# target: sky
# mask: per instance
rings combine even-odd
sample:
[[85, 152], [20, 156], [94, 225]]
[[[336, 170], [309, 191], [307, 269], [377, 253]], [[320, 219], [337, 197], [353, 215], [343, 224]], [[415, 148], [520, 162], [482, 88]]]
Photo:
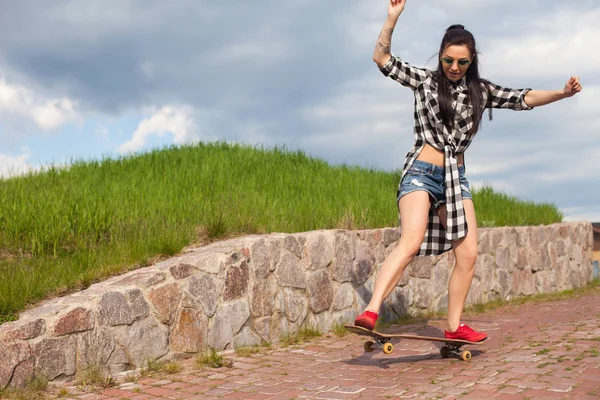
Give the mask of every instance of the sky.
[[[342, 163], [392, 171], [402, 168], [405, 156], [413, 144], [413, 92], [382, 75], [372, 60], [374, 46], [387, 14], [387, 0], [262, 0], [227, 2], [212, 0], [47, 0], [41, 8], [39, 0], [2, 1], [0, 16], [0, 176], [6, 177], [52, 164], [66, 165], [73, 160], [115, 157], [173, 144], [220, 140], [267, 147], [284, 146], [336, 164]], [[600, 3], [596, 0], [559, 1], [555, 0], [409, 0], [392, 37], [392, 52], [415, 66], [436, 68], [436, 54], [446, 27], [460, 22], [476, 36], [482, 76], [505, 87], [561, 90], [571, 76], [579, 76], [584, 90], [574, 97], [528, 111], [495, 110], [493, 122], [486, 119], [465, 156], [468, 179], [475, 188], [485, 185], [524, 200], [556, 204], [568, 221], [585, 220], [600, 222], [600, 26]]]

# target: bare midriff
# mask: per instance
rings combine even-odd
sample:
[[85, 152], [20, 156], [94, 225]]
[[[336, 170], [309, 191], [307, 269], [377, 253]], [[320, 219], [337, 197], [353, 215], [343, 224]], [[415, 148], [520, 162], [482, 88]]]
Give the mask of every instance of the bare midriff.
[[[444, 167], [444, 152], [438, 150], [426, 143], [417, 158], [419, 160], [433, 164], [439, 166]], [[464, 161], [464, 154], [457, 154], [457, 161], [459, 166], [463, 165]]]

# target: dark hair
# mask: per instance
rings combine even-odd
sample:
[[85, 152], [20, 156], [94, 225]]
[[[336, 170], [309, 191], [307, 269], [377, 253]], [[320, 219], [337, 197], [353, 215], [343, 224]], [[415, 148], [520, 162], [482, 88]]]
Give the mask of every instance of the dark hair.
[[479, 77], [478, 53], [473, 35], [460, 24], [449, 26], [442, 40], [438, 57], [438, 68], [433, 72], [438, 85], [438, 99], [442, 121], [450, 130], [454, 124], [454, 116], [455, 112], [452, 107], [453, 98], [450, 89], [450, 81], [444, 74], [440, 58], [447, 47], [453, 45], [465, 45], [471, 54], [472, 60], [465, 75], [468, 89], [467, 101], [473, 106], [473, 126], [469, 134], [475, 134], [480, 126], [483, 112], [485, 106], [482, 91], [482, 84], [487, 82]]

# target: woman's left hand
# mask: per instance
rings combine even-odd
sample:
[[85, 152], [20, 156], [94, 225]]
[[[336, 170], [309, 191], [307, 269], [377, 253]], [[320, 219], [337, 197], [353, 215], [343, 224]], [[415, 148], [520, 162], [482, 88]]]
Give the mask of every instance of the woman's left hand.
[[565, 86], [563, 91], [567, 97], [570, 97], [578, 93], [582, 90], [582, 86], [579, 81], [579, 77], [574, 77], [572, 76], [567, 82]]

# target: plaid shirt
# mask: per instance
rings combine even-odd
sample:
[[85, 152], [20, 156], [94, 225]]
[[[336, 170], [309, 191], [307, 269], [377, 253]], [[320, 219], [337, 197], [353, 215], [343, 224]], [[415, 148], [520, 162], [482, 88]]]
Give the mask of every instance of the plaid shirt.
[[[433, 71], [412, 66], [392, 54], [390, 61], [380, 68], [382, 73], [414, 91], [415, 100], [414, 107], [414, 128], [415, 144], [406, 156], [402, 177], [420, 153], [426, 143], [438, 150], [444, 152], [445, 160], [445, 189], [447, 213], [446, 230], [442, 225], [435, 210], [431, 206], [426, 234], [418, 255], [439, 255], [452, 248], [452, 242], [466, 236], [468, 228], [464, 209], [458, 170], [457, 155], [465, 152], [474, 137], [469, 132], [473, 126], [473, 109], [468, 103], [466, 77], [455, 83], [451, 83], [451, 91], [453, 95], [453, 107], [455, 111], [454, 128], [450, 131], [442, 122], [437, 93], [437, 84], [433, 78]], [[506, 108], [514, 110], [527, 110], [532, 109], [523, 100], [529, 89], [509, 89], [488, 82], [489, 91], [482, 84], [482, 91], [487, 108]]]

